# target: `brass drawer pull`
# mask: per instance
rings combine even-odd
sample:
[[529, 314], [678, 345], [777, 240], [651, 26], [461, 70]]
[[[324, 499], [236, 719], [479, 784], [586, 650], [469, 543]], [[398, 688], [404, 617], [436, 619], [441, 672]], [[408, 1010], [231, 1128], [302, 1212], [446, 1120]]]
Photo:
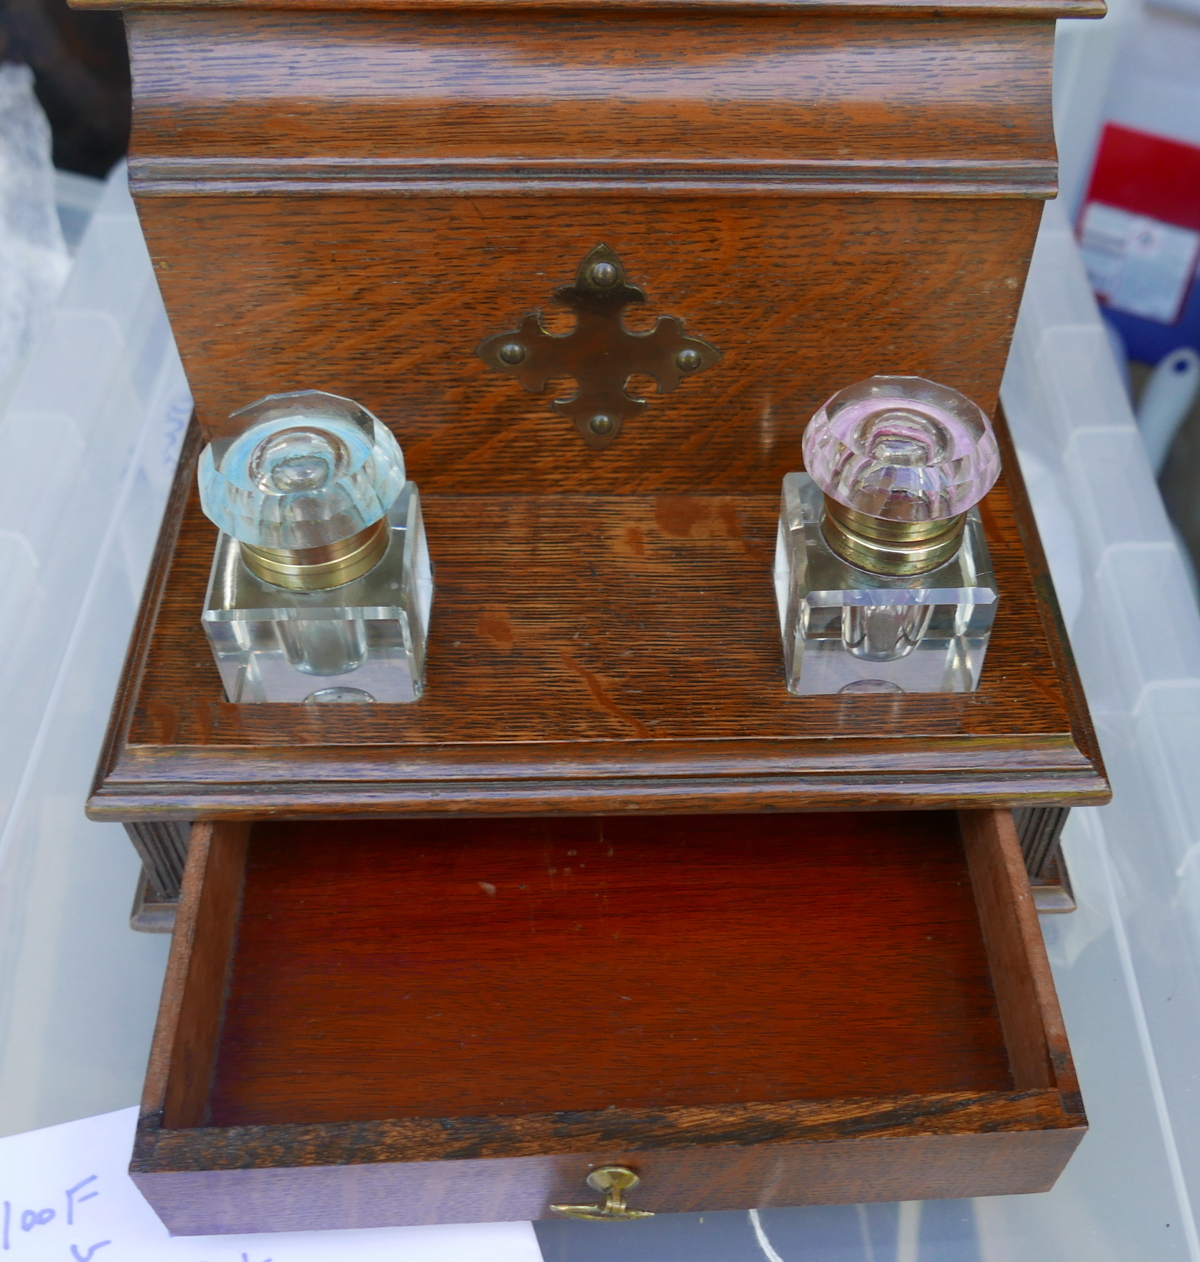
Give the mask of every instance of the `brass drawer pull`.
[[553, 1212], [571, 1218], [607, 1221], [643, 1219], [655, 1216], [651, 1212], [631, 1209], [625, 1204], [624, 1193], [639, 1184], [639, 1178], [632, 1170], [619, 1166], [603, 1166], [588, 1175], [587, 1182], [595, 1191], [607, 1193], [604, 1205], [572, 1205], [558, 1204], [549, 1206]]

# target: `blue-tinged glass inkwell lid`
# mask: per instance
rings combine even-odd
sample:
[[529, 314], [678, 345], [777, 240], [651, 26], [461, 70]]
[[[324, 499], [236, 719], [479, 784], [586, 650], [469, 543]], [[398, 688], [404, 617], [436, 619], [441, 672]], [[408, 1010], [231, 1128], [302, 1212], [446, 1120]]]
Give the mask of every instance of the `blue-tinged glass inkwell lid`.
[[198, 473], [202, 510], [223, 532], [239, 541], [242, 561], [261, 581], [292, 590], [322, 590], [347, 583], [367, 573], [386, 553], [389, 536], [386, 516], [406, 483], [403, 455], [393, 435], [377, 418], [354, 401], [320, 391], [307, 390], [268, 396], [232, 414], [230, 434], [211, 443], [202, 453]]
[[382, 520], [406, 483], [403, 452], [392, 434], [374, 415], [352, 400], [319, 391], [307, 390], [268, 396], [232, 414], [230, 421], [235, 432], [210, 444], [201, 454], [198, 477], [203, 511], [223, 532], [254, 547], [294, 551], [325, 547], [351, 537]]

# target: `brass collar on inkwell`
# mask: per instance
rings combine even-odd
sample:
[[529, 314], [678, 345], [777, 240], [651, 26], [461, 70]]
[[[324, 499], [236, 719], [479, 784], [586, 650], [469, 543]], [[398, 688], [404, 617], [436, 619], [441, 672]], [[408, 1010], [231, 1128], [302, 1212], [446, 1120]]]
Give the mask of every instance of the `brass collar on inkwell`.
[[350, 537], [327, 544], [305, 549], [267, 548], [240, 542], [241, 556], [248, 569], [263, 581], [288, 590], [301, 591], [323, 590], [348, 583], [370, 571], [388, 549], [388, 519], [381, 519]]
[[869, 572], [893, 576], [920, 574], [936, 568], [952, 558], [960, 547], [966, 513], [942, 520], [908, 521], [879, 518], [852, 509], [826, 495], [822, 533], [831, 550], [849, 564]]

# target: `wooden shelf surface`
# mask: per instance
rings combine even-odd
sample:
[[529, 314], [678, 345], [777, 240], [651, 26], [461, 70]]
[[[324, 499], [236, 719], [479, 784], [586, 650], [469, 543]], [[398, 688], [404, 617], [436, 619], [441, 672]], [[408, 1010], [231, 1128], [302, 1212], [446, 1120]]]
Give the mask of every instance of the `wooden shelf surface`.
[[779, 500], [774, 495], [426, 496], [423, 503], [436, 575], [426, 694], [415, 704], [338, 707], [227, 704], [199, 620], [216, 533], [199, 509], [187, 460], [180, 473], [90, 809], [95, 818], [304, 817], [331, 815], [865, 808], [1102, 802], [1108, 789], [1012, 457], [1006, 478], [983, 503], [984, 523], [1002, 596], [979, 690], [972, 694], [794, 697], [785, 689], [771, 571]]

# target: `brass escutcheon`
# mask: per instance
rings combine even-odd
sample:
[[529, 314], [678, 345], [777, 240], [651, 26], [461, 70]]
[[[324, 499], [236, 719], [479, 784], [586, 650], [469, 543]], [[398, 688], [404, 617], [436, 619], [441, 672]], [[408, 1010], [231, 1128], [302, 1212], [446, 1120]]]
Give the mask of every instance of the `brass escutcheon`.
[[672, 392], [685, 380], [719, 363], [722, 353], [704, 339], [684, 333], [683, 319], [661, 315], [648, 333], [635, 333], [625, 328], [621, 316], [628, 305], [646, 303], [644, 290], [627, 282], [622, 262], [609, 246], [599, 243], [582, 262], [574, 284], [556, 289], [553, 301], [576, 312], [577, 326], [566, 334], [553, 334], [544, 329], [538, 312], [527, 313], [515, 330], [494, 335], [480, 343], [475, 353], [493, 368], [516, 378], [529, 392], [540, 392], [551, 378], [571, 376], [579, 387], [573, 395], [553, 401], [555, 412], [573, 421], [580, 437], [593, 450], [604, 450], [617, 438], [623, 423], [647, 410], [647, 400], [629, 394], [627, 387], [633, 374], [652, 377], [660, 393]]
[[592, 1171], [587, 1177], [587, 1184], [598, 1192], [606, 1193], [606, 1199], [602, 1205], [576, 1205], [556, 1204], [549, 1206], [553, 1212], [570, 1218], [600, 1221], [623, 1221], [649, 1218], [654, 1216], [652, 1212], [632, 1209], [627, 1206], [624, 1197], [626, 1191], [638, 1185], [640, 1179], [632, 1170], [621, 1166], [604, 1166]]

